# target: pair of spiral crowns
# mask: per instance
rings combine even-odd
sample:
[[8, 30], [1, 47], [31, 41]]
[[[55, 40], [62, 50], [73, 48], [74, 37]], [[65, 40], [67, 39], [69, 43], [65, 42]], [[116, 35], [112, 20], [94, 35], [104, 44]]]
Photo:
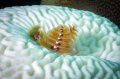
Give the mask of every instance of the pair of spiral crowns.
[[73, 40], [74, 40], [77, 34], [76, 33], [77, 31], [75, 26], [71, 25], [60, 25], [51, 29], [51, 30], [46, 33], [41, 27], [40, 25], [35, 25], [37, 26], [33, 26], [29, 31], [29, 34], [31, 38], [35, 40], [37, 43], [46, 48], [50, 50], [51, 50], [61, 53], [69, 53], [72, 49]]

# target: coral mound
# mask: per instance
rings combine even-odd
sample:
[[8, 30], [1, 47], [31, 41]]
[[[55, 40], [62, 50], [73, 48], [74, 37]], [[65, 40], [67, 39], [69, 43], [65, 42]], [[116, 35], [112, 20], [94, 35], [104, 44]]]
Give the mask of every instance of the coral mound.
[[[120, 79], [120, 31], [118, 27], [113, 23], [107, 19], [103, 17], [97, 15], [91, 12], [87, 11], [72, 9], [72, 8], [53, 6], [39, 6], [35, 5], [33, 6], [9, 7], [10, 8], [1, 9], [0, 12], [0, 79]], [[47, 32], [53, 28], [54, 27], [63, 24], [68, 24], [75, 25], [77, 29], [77, 36], [74, 42], [73, 49], [70, 54], [65, 54], [67, 55], [57, 53], [53, 51], [51, 51], [39, 45], [34, 41], [32, 40], [28, 34], [28, 30], [33, 26], [35, 25], [39, 25], [40, 24], [41, 25], [43, 29]]]

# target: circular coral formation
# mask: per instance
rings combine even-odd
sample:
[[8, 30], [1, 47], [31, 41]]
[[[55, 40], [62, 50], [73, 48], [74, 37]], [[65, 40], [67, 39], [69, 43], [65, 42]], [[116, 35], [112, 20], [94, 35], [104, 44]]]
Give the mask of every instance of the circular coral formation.
[[[50, 6], [39, 6], [35, 5], [33, 6], [11, 7], [3, 9], [0, 10], [0, 74], [0, 79], [6, 79], [4, 78], [13, 79], [120, 79], [120, 31], [116, 25], [107, 19], [103, 17], [97, 15], [91, 12], [64, 7]], [[75, 25], [77, 29], [77, 36], [74, 42], [73, 49], [70, 54], [66, 54], [66, 55], [53, 52], [39, 45], [29, 37], [28, 32], [31, 27], [35, 25], [39, 25], [39, 23], [46, 32], [50, 30], [54, 27], [63, 24], [68, 24]]]

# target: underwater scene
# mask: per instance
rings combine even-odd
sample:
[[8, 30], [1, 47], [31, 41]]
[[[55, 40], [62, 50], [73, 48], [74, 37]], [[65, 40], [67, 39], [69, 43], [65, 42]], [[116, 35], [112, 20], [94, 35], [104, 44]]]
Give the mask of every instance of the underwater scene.
[[108, 0], [26, 0], [28, 1], [22, 0], [15, 0], [11, 1], [7, 0], [5, 1], [1, 0], [0, 3], [0, 79], [120, 79], [120, 12], [119, 14], [120, 1]]

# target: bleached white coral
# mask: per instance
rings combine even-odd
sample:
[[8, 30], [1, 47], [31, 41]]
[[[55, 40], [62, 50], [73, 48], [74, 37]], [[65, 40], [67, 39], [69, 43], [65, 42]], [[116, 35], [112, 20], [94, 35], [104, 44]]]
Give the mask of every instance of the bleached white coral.
[[[0, 11], [0, 74], [0, 79], [6, 79], [4, 78], [11, 79], [120, 79], [120, 31], [118, 27], [107, 19], [103, 17], [97, 15], [91, 12], [80, 10], [73, 9], [65, 7], [49, 6], [24, 6], [20, 7], [13, 7], [2, 9]], [[71, 55], [64, 55], [58, 54], [47, 49], [37, 44], [36, 43], [35, 41], [31, 40], [28, 34], [28, 30], [34, 25], [38, 25], [36, 24], [40, 24], [45, 31], [48, 31], [54, 27], [59, 25], [62, 24], [73, 24], [77, 26], [78, 33], [73, 47], [74, 50], [72, 51]]]

